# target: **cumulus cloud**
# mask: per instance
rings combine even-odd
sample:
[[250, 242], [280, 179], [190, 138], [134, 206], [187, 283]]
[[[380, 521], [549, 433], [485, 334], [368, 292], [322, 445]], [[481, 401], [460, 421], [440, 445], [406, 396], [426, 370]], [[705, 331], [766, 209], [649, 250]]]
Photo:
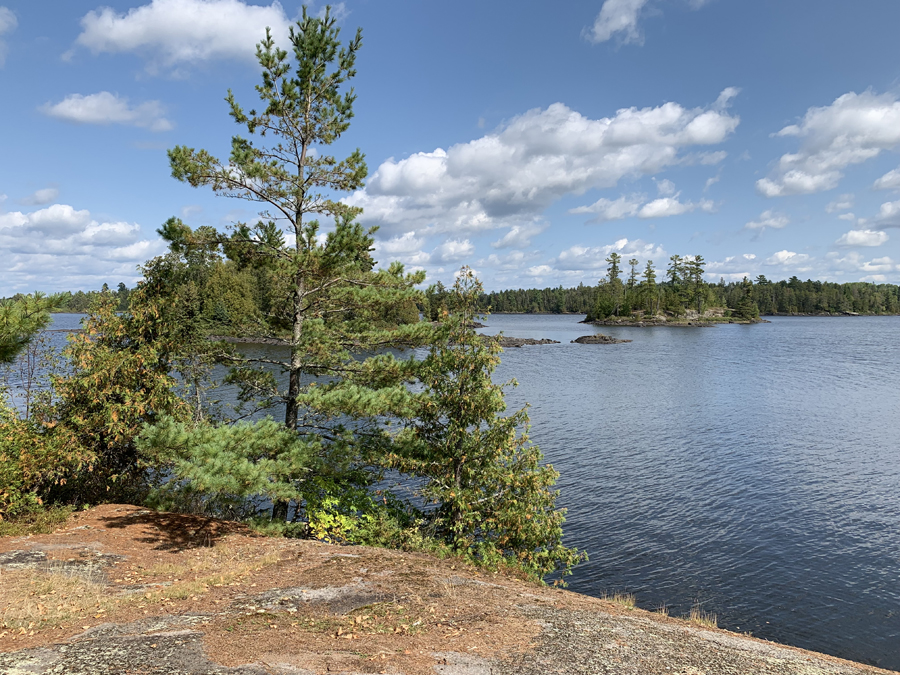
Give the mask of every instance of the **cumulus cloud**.
[[[873, 224], [877, 229], [894, 228], [900, 227], [900, 201], [882, 203], [878, 215], [873, 219]], [[861, 218], [860, 222], [864, 222]]]
[[[810, 259], [810, 255], [784, 250], [774, 253], [774, 254], [765, 260], [765, 265], [774, 265], [786, 267], [795, 267], [806, 264]], [[805, 271], [801, 269], [800, 271]]]
[[599, 223], [623, 219], [627, 217], [636, 216], [643, 202], [643, 197], [639, 196], [626, 197], [622, 196], [615, 200], [610, 200], [605, 197], [590, 205], [577, 207], [569, 210], [570, 214], [593, 214], [594, 216], [589, 222]]
[[469, 233], [533, 222], [550, 204], [569, 194], [583, 194], [586, 190], [614, 187], [621, 178], [655, 174], [681, 161], [684, 149], [721, 143], [736, 129], [740, 118], [716, 107], [689, 109], [672, 102], [653, 108], [622, 108], [612, 118], [589, 119], [560, 103], [526, 112], [496, 131], [473, 141], [430, 152], [420, 152], [402, 160], [388, 159], [375, 172], [366, 188], [351, 195], [346, 202], [364, 208], [363, 220], [381, 227], [389, 235], [430, 226], [437, 232]]
[[890, 237], [886, 232], [878, 230], [851, 230], [840, 237], [835, 243], [840, 246], [860, 246], [871, 247], [883, 245]]
[[637, 215], [641, 219], [661, 218], [680, 215], [694, 211], [698, 209], [708, 213], [715, 212], [715, 204], [709, 200], [702, 200], [698, 203], [688, 202], [680, 202], [677, 195], [673, 197], [665, 197], [654, 200], [642, 206]]
[[0, 6], [0, 67], [4, 67], [6, 55], [8, 50], [5, 40], [2, 40], [3, 36], [14, 31], [18, 24], [15, 14], [8, 8], [4, 6]]
[[774, 135], [778, 137], [795, 137], [801, 140], [800, 148], [795, 152], [782, 155], [770, 176], [756, 182], [758, 192], [767, 197], [814, 193], [837, 187], [847, 167], [877, 157], [882, 151], [900, 146], [900, 102], [894, 94], [878, 95], [869, 90], [860, 94], [850, 92], [839, 97], [829, 106], [810, 108], [799, 123], [785, 127]]
[[180, 75], [179, 69], [214, 60], [231, 59], [255, 62], [255, 45], [265, 38], [265, 28], [270, 26], [277, 45], [284, 48], [287, 43], [290, 22], [280, 3], [274, 2], [268, 6], [248, 4], [239, 0], [153, 0], [147, 4], [120, 13], [109, 7], [102, 7], [87, 13], [81, 20], [82, 33], [76, 38], [76, 45], [88, 49], [94, 54], [137, 53], [147, 58], [147, 69], [152, 74], [164, 70]]
[[58, 198], [59, 190], [53, 187], [41, 189], [36, 191], [30, 195], [20, 200], [23, 205], [29, 205], [34, 206], [50, 204]]
[[887, 189], [896, 190], [900, 190], [900, 168], [888, 172], [875, 181], [873, 185], [873, 189], [883, 190]]
[[841, 194], [839, 198], [829, 203], [826, 207], [826, 212], [831, 213], [848, 210], [854, 207], [854, 194]]
[[534, 224], [532, 225], [515, 225], [499, 240], [491, 243], [491, 246], [498, 249], [509, 248], [514, 248], [518, 249], [527, 247], [531, 245], [531, 239], [540, 234], [547, 229], [547, 224]]
[[781, 229], [785, 227], [791, 222], [787, 215], [771, 210], [766, 210], [760, 214], [759, 218], [755, 221], [751, 221], [745, 224], [745, 229], [764, 231], [766, 228], [775, 229]]
[[639, 239], [633, 241], [623, 237], [612, 244], [595, 247], [590, 247], [579, 245], [573, 246], [563, 251], [552, 261], [556, 268], [560, 270], [582, 271], [605, 270], [607, 266], [606, 259], [612, 252], [616, 252], [623, 256], [635, 257], [643, 261], [650, 259], [661, 261], [667, 259], [668, 255], [662, 246], [653, 243], [649, 243]]
[[41, 112], [57, 119], [75, 123], [104, 125], [117, 124], [146, 128], [155, 132], [167, 131], [173, 129], [173, 124], [164, 116], [165, 110], [160, 101], [148, 101], [131, 107], [127, 98], [104, 91], [96, 94], [87, 95], [73, 94], [55, 104], [48, 103], [40, 108]]
[[457, 263], [473, 256], [475, 251], [475, 247], [468, 239], [462, 240], [449, 240], [436, 247], [432, 252], [430, 262], [437, 263]]
[[123, 221], [108, 221], [95, 219], [88, 210], [78, 209], [66, 204], [54, 204], [45, 208], [30, 212], [14, 211], [0, 214], [0, 250], [4, 251], [1, 277], [4, 282], [0, 295], [33, 288], [36, 283], [48, 290], [47, 283], [57, 283], [59, 289], [92, 288], [96, 279], [134, 282], [139, 276], [136, 271], [137, 264], [164, 251], [165, 245], [160, 239], [148, 240], [141, 239], [140, 225]]

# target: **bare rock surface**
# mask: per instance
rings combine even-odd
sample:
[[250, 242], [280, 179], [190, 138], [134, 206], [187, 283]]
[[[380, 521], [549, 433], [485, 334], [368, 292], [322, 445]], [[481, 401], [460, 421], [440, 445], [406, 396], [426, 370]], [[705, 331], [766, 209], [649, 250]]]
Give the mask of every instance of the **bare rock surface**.
[[[600, 675], [863, 675], [886, 671], [689, 622], [473, 568], [456, 559], [439, 560], [425, 555], [362, 547], [339, 547], [318, 542], [263, 538], [239, 524], [191, 516], [150, 512], [129, 506], [107, 504], [76, 515], [54, 534], [0, 539], [0, 670], [3, 675], [298, 675], [382, 673], [397, 675]], [[77, 559], [103, 557], [103, 574], [83, 575]]]

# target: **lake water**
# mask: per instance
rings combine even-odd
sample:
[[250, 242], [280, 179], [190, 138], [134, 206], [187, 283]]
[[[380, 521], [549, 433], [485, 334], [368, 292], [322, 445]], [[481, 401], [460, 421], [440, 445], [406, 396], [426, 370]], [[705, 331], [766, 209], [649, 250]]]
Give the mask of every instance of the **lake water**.
[[[775, 317], [770, 324], [708, 328], [596, 328], [577, 324], [582, 317], [493, 315], [485, 332], [560, 340], [563, 344], [506, 350], [497, 379], [517, 378], [520, 386], [506, 396], [510, 407], [531, 403], [532, 438], [560, 473], [561, 505], [568, 507], [567, 543], [588, 550], [592, 559], [571, 576], [571, 590], [594, 595], [609, 591], [631, 591], [643, 609], [667, 606], [672, 615], [686, 615], [693, 603], [718, 615], [719, 626], [888, 668], [900, 669], [900, 349], [900, 317]], [[569, 345], [571, 339], [596, 331], [634, 340], [620, 345]]]
[[[566, 543], [589, 551], [591, 559], [570, 577], [571, 590], [593, 595], [617, 591], [632, 592], [643, 609], [667, 606], [671, 615], [686, 615], [694, 604], [716, 615], [722, 627], [887, 668], [900, 669], [900, 352], [900, 317], [774, 318], [770, 324], [705, 328], [597, 328], [577, 324], [581, 316], [492, 315], [482, 332], [561, 340], [562, 344], [508, 349], [503, 355], [495, 380], [517, 379], [520, 385], [506, 394], [510, 409], [531, 403], [531, 436], [560, 473], [561, 505], [567, 507]], [[596, 331], [634, 340], [622, 345], [570, 345], [570, 340]], [[55, 327], [75, 327], [78, 317], [58, 315]]]

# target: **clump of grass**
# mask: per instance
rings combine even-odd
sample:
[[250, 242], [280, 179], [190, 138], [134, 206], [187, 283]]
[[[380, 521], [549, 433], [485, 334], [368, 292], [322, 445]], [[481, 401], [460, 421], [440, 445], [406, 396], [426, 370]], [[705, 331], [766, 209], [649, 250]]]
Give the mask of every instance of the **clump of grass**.
[[654, 613], [667, 617], [669, 616], [669, 608], [665, 603], [661, 603], [654, 611]]
[[688, 618], [690, 622], [700, 626], [712, 628], [717, 628], [717, 615], [714, 613], [705, 612], [702, 608], [699, 603], [695, 603], [691, 608]]
[[11, 536], [24, 536], [38, 534], [50, 534], [66, 522], [74, 509], [70, 506], [51, 506], [30, 511], [9, 520], [0, 520], [0, 537]]
[[34, 570], [5, 572], [0, 587], [0, 633], [4, 629], [13, 629], [19, 631], [50, 627], [66, 622], [88, 619], [106, 613], [116, 604], [115, 600], [104, 594], [105, 585], [91, 574], [72, 574], [60, 569], [52, 569], [43, 572]]
[[623, 592], [614, 592], [613, 594], [605, 593], [601, 596], [601, 599], [621, 605], [629, 609], [634, 609], [636, 606], [636, 598], [634, 594]]

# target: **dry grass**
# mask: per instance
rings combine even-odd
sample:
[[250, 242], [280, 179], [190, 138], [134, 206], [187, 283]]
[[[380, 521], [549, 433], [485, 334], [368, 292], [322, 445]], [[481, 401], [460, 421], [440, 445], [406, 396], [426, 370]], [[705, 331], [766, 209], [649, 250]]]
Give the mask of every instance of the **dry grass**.
[[669, 616], [669, 610], [668, 606], [664, 603], [660, 604], [654, 611], [654, 613], [667, 617]]
[[51, 568], [46, 571], [25, 570], [5, 572], [0, 585], [0, 633], [5, 630], [15, 630], [22, 634], [37, 628], [51, 627], [64, 623], [100, 617], [114, 608], [122, 601], [105, 593], [106, 587], [94, 574], [76, 574]]
[[121, 587], [109, 584], [103, 573], [95, 568], [77, 568], [60, 564], [36, 570], [17, 570], [4, 572], [0, 584], [0, 637], [10, 630], [22, 635], [35, 630], [103, 618], [110, 613], [129, 606], [145, 607], [175, 600], [197, 599], [214, 587], [234, 584], [267, 566], [279, 562], [280, 556], [272, 550], [261, 555], [258, 549], [253, 553], [239, 548], [230, 549], [227, 545], [211, 549], [200, 549], [192, 559], [183, 564], [173, 563], [159, 564], [147, 569], [124, 574], [122, 578], [114, 579], [115, 583], [138, 584], [166, 577], [169, 585], [144, 592], [123, 595]]
[[716, 614], [703, 611], [699, 603], [695, 603], [691, 608], [688, 618], [690, 622], [700, 626], [712, 628], [717, 628], [717, 616]]
[[623, 592], [615, 592], [612, 594], [604, 593], [601, 597], [601, 599], [621, 605], [629, 609], [634, 609], [636, 606], [636, 598], [634, 594]]

